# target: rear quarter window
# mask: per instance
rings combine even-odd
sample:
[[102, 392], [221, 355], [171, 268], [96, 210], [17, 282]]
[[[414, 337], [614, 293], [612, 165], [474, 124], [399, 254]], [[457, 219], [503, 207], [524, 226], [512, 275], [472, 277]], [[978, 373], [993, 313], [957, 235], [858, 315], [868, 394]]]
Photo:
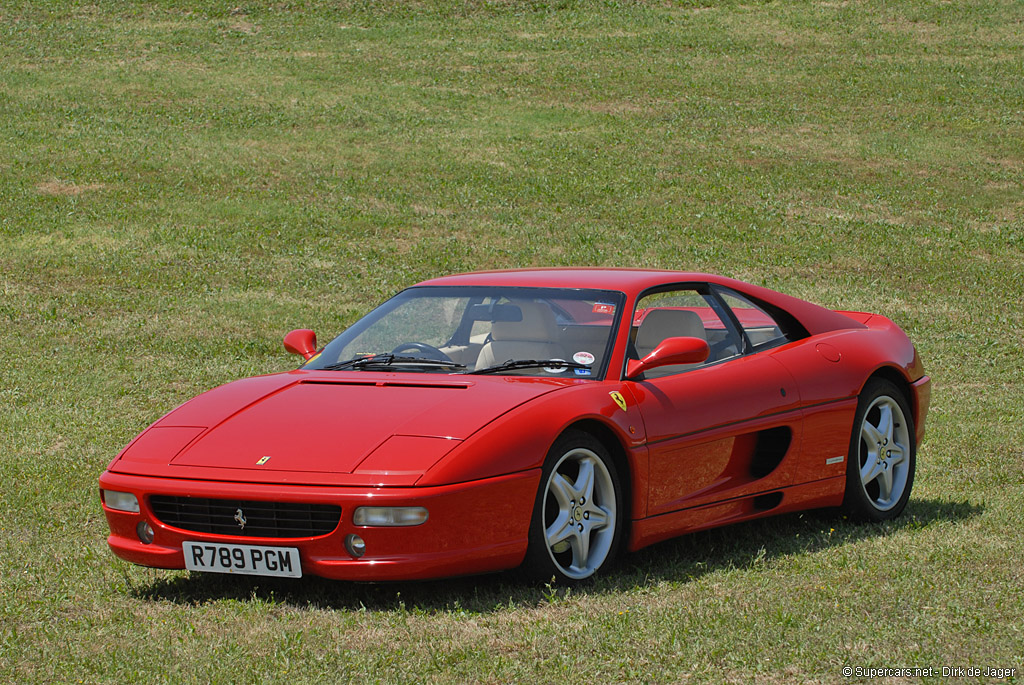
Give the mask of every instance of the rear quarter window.
[[723, 289], [719, 293], [723, 300], [733, 313], [754, 351], [777, 346], [806, 336], [801, 326], [789, 315], [777, 311], [773, 313], [737, 293]]

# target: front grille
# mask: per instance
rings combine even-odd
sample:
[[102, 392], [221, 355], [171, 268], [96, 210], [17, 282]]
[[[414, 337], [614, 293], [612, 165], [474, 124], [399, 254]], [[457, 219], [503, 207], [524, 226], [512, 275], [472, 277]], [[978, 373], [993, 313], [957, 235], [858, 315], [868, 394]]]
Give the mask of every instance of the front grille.
[[[336, 505], [217, 499], [155, 495], [149, 498], [149, 505], [157, 519], [167, 525], [195, 532], [244, 537], [299, 538], [325, 535], [333, 531], [339, 523], [341, 515], [341, 507]], [[239, 522], [244, 518], [244, 528]]]

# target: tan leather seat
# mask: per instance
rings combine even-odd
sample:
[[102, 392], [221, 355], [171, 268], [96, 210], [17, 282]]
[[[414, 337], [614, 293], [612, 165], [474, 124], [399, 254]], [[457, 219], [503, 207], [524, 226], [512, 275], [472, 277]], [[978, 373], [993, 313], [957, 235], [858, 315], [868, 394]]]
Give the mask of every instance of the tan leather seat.
[[493, 323], [489, 340], [480, 351], [475, 368], [480, 369], [500, 364], [511, 359], [534, 359], [538, 360], [555, 359], [568, 360], [564, 348], [556, 342], [559, 337], [559, 329], [551, 308], [541, 303], [525, 301], [516, 301], [511, 303], [522, 311], [522, 320], [513, 322], [497, 321]]
[[[637, 332], [635, 347], [638, 357], [642, 359], [651, 352], [665, 339], [671, 337], [696, 337], [707, 341], [707, 334], [700, 316], [694, 312], [687, 310], [665, 309], [655, 309], [646, 314]], [[702, 364], [683, 364], [657, 368], [647, 373], [647, 377], [656, 377], [678, 373], [689, 368], [698, 367]]]

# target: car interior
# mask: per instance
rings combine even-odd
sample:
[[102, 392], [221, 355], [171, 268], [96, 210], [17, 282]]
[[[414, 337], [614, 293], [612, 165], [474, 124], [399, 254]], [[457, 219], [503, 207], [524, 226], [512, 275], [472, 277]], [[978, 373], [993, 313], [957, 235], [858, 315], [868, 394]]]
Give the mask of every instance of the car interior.
[[503, 362], [510, 359], [556, 359], [569, 360], [565, 348], [555, 341], [562, 340], [562, 332], [558, 327], [553, 310], [543, 302], [515, 301], [509, 305], [519, 309], [520, 321], [495, 321], [480, 351], [475, 363], [477, 369], [486, 368]]
[[[464, 343], [457, 343], [458, 331], [449, 344], [439, 348], [453, 360], [472, 369], [488, 368], [512, 359], [561, 360], [572, 361], [577, 353], [586, 353], [594, 356], [590, 368], [600, 369], [603, 365], [612, 317], [607, 317], [607, 323], [591, 321], [580, 323], [553, 303], [539, 300], [508, 300], [498, 303], [471, 305], [467, 315], [472, 324]], [[523, 373], [536, 373], [535, 369]]]

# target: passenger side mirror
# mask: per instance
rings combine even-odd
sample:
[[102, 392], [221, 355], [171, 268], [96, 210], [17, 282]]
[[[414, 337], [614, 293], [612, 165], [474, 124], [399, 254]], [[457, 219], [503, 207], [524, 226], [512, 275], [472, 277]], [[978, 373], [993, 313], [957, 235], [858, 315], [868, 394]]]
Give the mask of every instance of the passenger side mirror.
[[700, 363], [706, 361], [710, 353], [709, 345], [705, 340], [695, 337], [670, 337], [662, 341], [659, 345], [641, 360], [630, 360], [627, 365], [626, 379], [635, 379], [648, 370], [669, 365]]
[[296, 329], [288, 333], [284, 338], [283, 344], [285, 348], [289, 353], [302, 355], [304, 359], [308, 360], [315, 355], [317, 347], [316, 335], [314, 331], [307, 329]]

